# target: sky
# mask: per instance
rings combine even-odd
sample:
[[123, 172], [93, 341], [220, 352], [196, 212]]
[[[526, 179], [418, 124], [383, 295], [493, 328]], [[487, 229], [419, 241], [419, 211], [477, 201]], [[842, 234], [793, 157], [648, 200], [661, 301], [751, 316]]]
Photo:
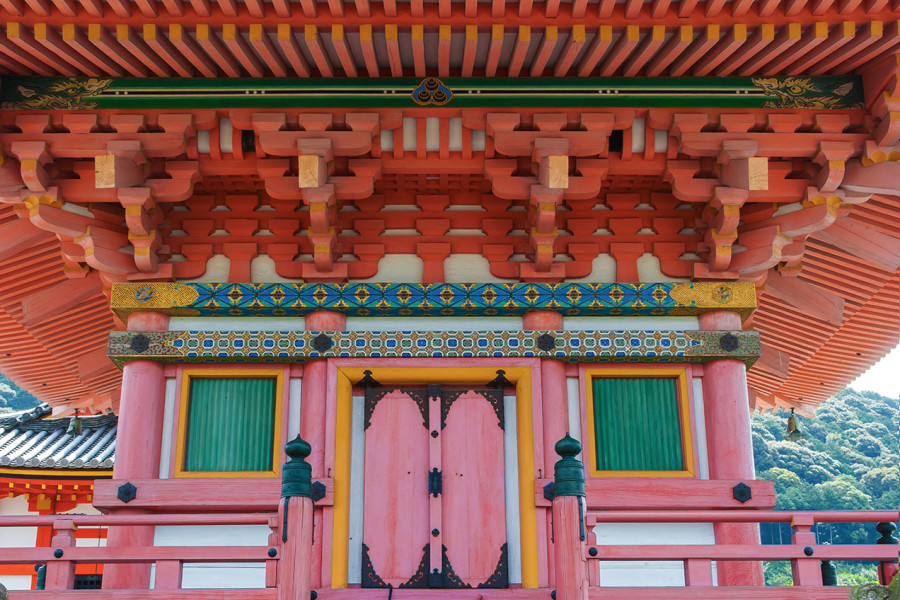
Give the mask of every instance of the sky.
[[873, 391], [885, 397], [894, 398], [900, 397], [900, 344], [898, 346], [866, 372], [848, 386], [858, 391]]

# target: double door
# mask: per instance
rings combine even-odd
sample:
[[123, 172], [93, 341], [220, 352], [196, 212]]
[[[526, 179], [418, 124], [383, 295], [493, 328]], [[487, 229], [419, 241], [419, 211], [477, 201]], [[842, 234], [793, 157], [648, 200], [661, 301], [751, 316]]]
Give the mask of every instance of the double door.
[[362, 587], [437, 588], [508, 587], [508, 562], [506, 537], [503, 398], [501, 389], [446, 389], [436, 384], [416, 389], [368, 388], [365, 399], [365, 440]]

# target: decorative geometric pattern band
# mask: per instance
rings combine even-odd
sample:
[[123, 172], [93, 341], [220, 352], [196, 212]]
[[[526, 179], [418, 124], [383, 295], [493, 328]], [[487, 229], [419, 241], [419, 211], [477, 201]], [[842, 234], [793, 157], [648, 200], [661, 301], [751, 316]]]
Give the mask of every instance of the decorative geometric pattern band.
[[601, 316], [654, 316], [693, 315], [712, 310], [731, 310], [747, 317], [756, 307], [755, 286], [750, 283], [726, 283], [714, 282], [668, 283], [570, 283], [550, 284], [528, 283], [450, 283], [428, 284], [393, 283], [320, 283], [300, 284], [278, 283], [260, 284], [238, 283], [219, 284], [205, 283], [117, 283], [112, 287], [111, 308], [122, 320], [135, 311], [154, 311], [176, 316], [298, 316], [317, 310], [339, 311], [351, 316], [516, 316], [531, 310], [554, 310], [566, 315]]
[[318, 358], [491, 357], [531, 357], [554, 358], [570, 362], [683, 362], [700, 363], [723, 358], [734, 358], [751, 365], [760, 355], [759, 333], [753, 331], [536, 331], [358, 332], [354, 331], [332, 332], [240, 332], [180, 331], [158, 332], [111, 332], [107, 354], [120, 367], [129, 360], [140, 359], [179, 363], [294, 363]]

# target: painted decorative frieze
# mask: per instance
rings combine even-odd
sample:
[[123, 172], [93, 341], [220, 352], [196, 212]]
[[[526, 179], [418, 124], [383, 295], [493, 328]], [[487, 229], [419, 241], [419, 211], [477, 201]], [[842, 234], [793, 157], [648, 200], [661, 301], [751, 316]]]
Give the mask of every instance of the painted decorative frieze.
[[120, 283], [113, 286], [110, 308], [123, 320], [132, 312], [151, 311], [177, 316], [299, 316], [317, 310], [337, 311], [352, 316], [517, 316], [533, 310], [554, 310], [569, 316], [659, 316], [694, 315], [713, 310], [731, 310], [747, 317], [756, 307], [755, 287], [748, 283], [694, 282], [690, 283], [573, 283], [555, 284], [521, 283], [429, 284], [383, 283], [252, 284], [244, 283], [213, 284], [207, 283]]
[[678, 362], [701, 363], [725, 357], [738, 359], [750, 365], [760, 356], [759, 333], [752, 331], [635, 331], [431, 331], [370, 332], [250, 331], [114, 332], [109, 335], [108, 355], [119, 366], [130, 360], [139, 359], [178, 363], [287, 363], [319, 358], [439, 358], [531, 357], [554, 358], [571, 362]]
[[253, 79], [212, 80], [202, 79], [170, 79], [161, 84], [158, 80], [128, 78], [106, 79], [91, 78], [15, 77], [5, 78], [0, 100], [4, 109], [27, 110], [132, 109], [258, 108], [301, 107], [318, 108], [341, 107], [413, 108], [417, 106], [492, 107], [515, 105], [521, 107], [552, 107], [556, 106], [613, 107], [651, 106], [692, 108], [699, 107], [820, 109], [864, 109], [861, 77], [853, 76], [821, 76], [817, 77], [618, 78], [554, 79], [544, 81], [532, 79], [427, 78], [423, 80], [408, 78], [357, 80]]

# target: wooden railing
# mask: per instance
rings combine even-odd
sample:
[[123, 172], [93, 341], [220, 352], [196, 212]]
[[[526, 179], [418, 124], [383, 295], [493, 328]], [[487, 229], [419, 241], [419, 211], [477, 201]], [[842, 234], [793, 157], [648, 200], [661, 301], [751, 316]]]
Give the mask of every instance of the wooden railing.
[[[599, 564], [604, 561], [678, 561], [684, 564], [685, 589], [665, 588], [665, 598], [814, 598], [818, 599], [847, 598], [848, 588], [823, 587], [821, 562], [834, 560], [877, 561], [888, 564], [887, 571], [879, 574], [885, 580], [897, 575], [895, 564], [898, 559], [898, 546], [874, 543], [866, 545], [818, 545], [811, 529], [818, 523], [895, 523], [898, 519], [898, 511], [870, 511], [866, 512], [836, 511], [807, 512], [802, 511], [715, 510], [711, 511], [587, 511], [585, 518], [587, 537], [585, 551], [590, 586], [600, 589]], [[599, 523], [766, 523], [773, 522], [791, 523], [793, 543], [785, 545], [597, 545], [592, 529]], [[712, 589], [712, 561], [791, 561], [793, 588], [752, 587]], [[624, 598], [650, 598], [653, 590], [626, 588], [619, 588], [611, 594], [604, 588], [603, 594], [591, 589], [590, 596], [607, 599]]]
[[[174, 600], [276, 600], [277, 564], [281, 555], [280, 538], [273, 533], [269, 538], [270, 546], [247, 546], [174, 546], [80, 547], [75, 545], [74, 531], [79, 527], [239, 525], [268, 525], [274, 533], [278, 527], [277, 513], [249, 513], [245, 514], [154, 514], [97, 516], [65, 515], [0, 517], [0, 536], [5, 527], [51, 527], [53, 532], [49, 548], [4, 548], [0, 555], [0, 564], [46, 564], [45, 591], [10, 591], [10, 599], [50, 598], [54, 600], [116, 598], [135, 600], [169, 599]], [[266, 588], [253, 590], [181, 590], [182, 565], [197, 562], [208, 563], [266, 563]], [[76, 564], [123, 564], [156, 564], [155, 590], [105, 590], [73, 591]]]
[[[822, 560], [858, 560], [895, 564], [898, 557], [898, 545], [817, 545], [811, 530], [816, 523], [856, 522], [860, 523], [897, 522], [898, 512], [816, 512], [741, 510], [705, 510], [701, 511], [586, 511], [585, 522], [587, 538], [583, 556], [589, 572], [589, 598], [606, 600], [711, 599], [846, 599], [847, 588], [823, 587], [820, 565]], [[7, 548], [0, 552], [0, 564], [47, 564], [46, 591], [10, 591], [10, 600], [52, 599], [57, 600], [111, 599], [146, 600], [277, 600], [278, 568], [283, 549], [277, 513], [251, 513], [247, 514], [158, 514], [95, 516], [64, 515], [0, 517], [0, 536], [5, 527], [41, 526], [54, 529], [50, 548]], [[726, 523], [788, 522], [794, 530], [792, 545], [596, 545], [592, 530], [599, 523]], [[77, 527], [160, 526], [212, 525], [268, 525], [272, 532], [268, 546], [164, 547], [76, 547], [73, 533]], [[685, 588], [600, 588], [599, 565], [601, 561], [679, 561], [684, 564]], [[266, 563], [266, 588], [234, 590], [180, 590], [183, 563]], [[76, 564], [115, 564], [120, 563], [156, 564], [155, 590], [71, 591]], [[793, 563], [794, 587], [712, 587], [711, 561], [760, 561], [785, 560]], [[548, 590], [474, 590], [470, 591], [395, 590], [396, 597], [410, 600], [441, 597], [465, 600], [484, 598], [546, 599]], [[339, 600], [369, 596], [384, 598], [384, 590], [319, 590], [320, 600]]]

